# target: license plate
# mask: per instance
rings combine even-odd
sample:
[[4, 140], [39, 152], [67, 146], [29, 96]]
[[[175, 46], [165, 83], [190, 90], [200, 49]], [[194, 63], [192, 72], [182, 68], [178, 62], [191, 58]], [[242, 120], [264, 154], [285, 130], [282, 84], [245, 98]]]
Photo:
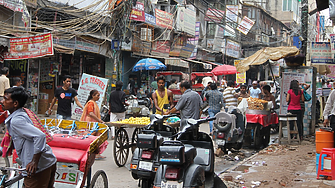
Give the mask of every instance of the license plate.
[[152, 162], [140, 161], [139, 164], [139, 169], [150, 171], [152, 171], [153, 162], [152, 164]]
[[216, 144], [220, 146], [225, 145], [225, 140], [216, 140]]
[[183, 188], [183, 182], [178, 183], [177, 181], [168, 181], [166, 182], [161, 182], [161, 188]]

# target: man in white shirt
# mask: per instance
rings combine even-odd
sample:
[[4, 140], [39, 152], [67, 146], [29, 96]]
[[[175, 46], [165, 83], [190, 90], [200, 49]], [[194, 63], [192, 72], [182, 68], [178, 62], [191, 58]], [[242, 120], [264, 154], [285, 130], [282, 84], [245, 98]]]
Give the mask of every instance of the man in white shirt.
[[4, 96], [4, 91], [9, 88], [10, 88], [10, 83], [8, 78], [7, 77], [9, 74], [9, 69], [8, 67], [4, 67], [1, 69], [0, 84], [0, 100], [2, 100]]
[[276, 87], [273, 81], [272, 83], [271, 81], [270, 86], [271, 88], [270, 93], [272, 94], [276, 93]]

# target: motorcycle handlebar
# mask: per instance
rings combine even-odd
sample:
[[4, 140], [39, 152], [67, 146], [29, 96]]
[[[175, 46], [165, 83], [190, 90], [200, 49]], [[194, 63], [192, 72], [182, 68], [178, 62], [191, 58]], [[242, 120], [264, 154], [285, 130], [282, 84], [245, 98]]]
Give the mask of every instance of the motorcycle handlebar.
[[216, 117], [211, 117], [213, 118], [207, 117], [206, 119], [202, 119], [198, 120], [199, 125], [200, 124], [205, 122], [212, 121], [216, 119]]

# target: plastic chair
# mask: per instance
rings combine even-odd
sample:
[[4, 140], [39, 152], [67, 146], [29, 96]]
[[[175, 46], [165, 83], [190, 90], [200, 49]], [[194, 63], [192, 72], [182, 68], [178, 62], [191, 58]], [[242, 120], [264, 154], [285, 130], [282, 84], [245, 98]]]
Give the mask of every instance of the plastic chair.
[[[319, 179], [319, 176], [322, 175], [331, 177], [332, 180], [335, 180], [335, 148], [323, 148], [320, 154], [319, 160], [318, 167], [317, 179]], [[330, 171], [325, 169], [321, 170], [322, 164], [321, 166], [322, 156], [324, 154], [325, 154], [330, 157], [331, 157], [331, 169]]]

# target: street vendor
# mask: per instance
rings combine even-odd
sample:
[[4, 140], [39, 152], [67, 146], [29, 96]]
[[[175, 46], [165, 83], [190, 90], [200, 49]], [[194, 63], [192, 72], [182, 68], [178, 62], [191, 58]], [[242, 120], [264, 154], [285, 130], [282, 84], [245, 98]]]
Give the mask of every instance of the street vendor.
[[161, 75], [157, 78], [157, 82], [158, 88], [152, 95], [156, 109], [156, 114], [163, 114], [164, 106], [165, 105], [169, 105], [171, 109], [172, 107], [173, 109], [173, 95], [172, 91], [166, 88], [165, 87], [165, 77]]
[[240, 87], [240, 91], [237, 95], [238, 98], [241, 98], [239, 97], [244, 98], [249, 98], [250, 96], [247, 92], [247, 86], [244, 84], [243, 83]]
[[46, 136], [43, 132], [33, 125], [33, 123], [23, 108], [28, 98], [28, 96], [23, 87], [12, 87], [4, 91], [4, 98], [1, 102], [4, 110], [8, 110], [11, 114], [5, 121], [9, 134], [13, 139], [13, 143], [20, 160], [22, 161], [22, 168], [26, 168], [26, 172], [23, 172], [24, 180], [24, 184], [26, 188], [52, 188], [55, 180], [56, 166], [56, 162], [57, 160], [50, 147], [46, 142]]
[[268, 85], [264, 85], [262, 89], [264, 94], [263, 99], [263, 100], [270, 101], [272, 102], [273, 106], [274, 109], [276, 107], [275, 98], [270, 92], [271, 91], [271, 87]]

